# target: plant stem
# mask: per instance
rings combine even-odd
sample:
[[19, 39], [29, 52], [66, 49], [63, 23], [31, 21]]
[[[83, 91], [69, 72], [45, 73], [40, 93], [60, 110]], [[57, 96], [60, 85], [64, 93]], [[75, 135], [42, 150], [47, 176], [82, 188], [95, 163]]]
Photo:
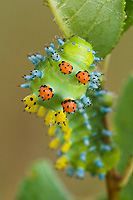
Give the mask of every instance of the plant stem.
[[130, 159], [124, 172], [123, 177], [122, 175], [121, 179], [119, 183], [119, 186], [120, 188], [126, 185], [130, 178], [133, 172], [133, 155], [131, 155]]
[[100, 67], [104, 72], [105, 75], [107, 75], [107, 72], [109, 65], [111, 57], [112, 54], [108, 54], [102, 62], [100, 66]]
[[119, 183], [118, 185], [120, 178], [120, 177], [116, 171], [114, 170], [116, 169], [113, 169], [107, 173], [106, 177], [106, 181], [107, 185], [105, 186], [107, 186], [108, 196], [108, 200], [119, 200], [120, 190]]
[[[116, 169], [113, 169], [108, 172], [106, 176], [106, 184], [108, 195], [108, 200], [119, 200], [120, 192], [123, 187], [127, 184], [133, 172], [133, 155], [131, 155], [130, 159], [124, 172], [122, 176], [120, 176], [118, 172], [117, 173]], [[106, 119], [104, 116], [103, 123], [105, 128], [107, 129], [107, 126]], [[108, 143], [110, 142], [108, 138], [103, 139]]]
[[[106, 176], [106, 185], [108, 196], [108, 200], [119, 200], [120, 191], [119, 182], [121, 178], [117, 171], [114, 169], [113, 169], [109, 171]], [[107, 131], [108, 130], [106, 118], [104, 116], [103, 121], [104, 127]], [[103, 138], [104, 142], [109, 144], [110, 142], [110, 141], [109, 137], [105, 137], [107, 138]]]
[[[118, 183], [120, 179], [120, 177], [118, 173], [117, 173], [115, 169], [112, 169], [107, 173], [106, 178], [106, 185], [108, 196], [108, 200], [119, 200], [120, 191], [120, 187], [119, 187]], [[107, 55], [105, 59], [103, 61], [101, 66], [100, 67], [104, 72], [105, 75], [107, 75], [107, 69], [108, 69], [111, 56], [111, 54], [110, 54], [108, 55]], [[107, 131], [108, 130], [108, 126], [106, 117], [104, 117], [103, 120], [104, 127]], [[106, 137], [103, 137], [103, 139], [104, 143], [108, 144], [110, 143], [110, 139], [107, 135]]]

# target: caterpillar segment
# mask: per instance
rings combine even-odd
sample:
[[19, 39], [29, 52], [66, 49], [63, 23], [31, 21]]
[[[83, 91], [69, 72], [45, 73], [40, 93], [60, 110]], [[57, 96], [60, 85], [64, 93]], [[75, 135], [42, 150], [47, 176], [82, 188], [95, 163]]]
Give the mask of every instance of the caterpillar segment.
[[44, 117], [46, 112], [46, 108], [42, 106], [41, 105], [37, 113], [38, 118], [39, 117]]
[[[102, 123], [103, 117], [107, 114], [100, 111], [102, 106], [110, 107], [110, 103], [108, 104], [106, 96], [111, 95], [106, 92], [101, 92], [101, 95], [98, 96], [96, 100], [96, 92], [92, 92], [90, 97], [93, 103], [93, 106], [87, 106], [83, 109], [85, 110], [84, 116], [79, 110], [73, 115], [67, 115], [69, 123], [68, 133], [71, 133], [69, 138], [66, 142], [65, 138], [66, 132], [61, 128], [57, 137], [59, 137], [59, 134], [63, 135], [63, 137], [60, 141], [61, 145], [61, 149], [58, 153], [59, 159], [57, 162], [56, 167], [58, 169], [63, 169], [67, 168], [66, 172], [69, 177], [74, 175], [78, 178], [82, 179], [85, 175], [85, 171], [89, 171], [92, 175], [97, 174], [100, 179], [104, 178], [108, 170], [110, 170], [113, 165], [118, 162], [119, 156], [119, 152], [116, 146], [112, 143], [112, 139], [113, 134], [109, 131], [104, 128]], [[85, 122], [89, 118], [91, 128], [93, 129], [89, 130], [87, 129]], [[83, 102], [80, 99], [77, 105], [84, 103], [87, 98], [87, 92]], [[93, 119], [91, 116], [94, 112], [101, 112], [100, 116], [98, 113]], [[67, 158], [69, 161], [64, 164], [64, 160], [61, 159]], [[79, 125], [75, 126], [75, 124], [77, 121]], [[95, 124], [101, 125], [97, 127]], [[83, 105], [78, 107], [85, 107]]]
[[34, 112], [35, 111], [36, 112], [39, 106], [38, 104], [37, 106], [38, 97], [37, 99], [36, 95], [32, 94], [27, 96], [22, 100], [25, 105], [25, 110], [29, 112], [30, 110], [30, 112]]
[[49, 129], [48, 130], [48, 135], [52, 136], [55, 135], [56, 131], [56, 128], [58, 127], [52, 125], [52, 127], [51, 125]]
[[79, 37], [73, 36], [67, 40], [57, 39], [59, 45], [57, 49], [52, 42], [49, 47], [44, 47], [47, 55], [46, 58], [39, 54], [35, 54], [31, 56], [28, 56], [29, 60], [34, 64], [34, 68], [30, 75], [24, 75], [24, 78], [28, 83], [20, 85], [21, 88], [30, 88], [32, 93], [32, 94], [26, 97], [22, 100], [25, 106], [25, 110], [29, 112], [37, 112], [38, 117], [44, 117], [47, 109], [48, 111], [45, 120], [45, 125], [50, 127], [47, 134], [54, 137], [49, 146], [50, 149], [59, 149], [57, 153], [59, 157], [56, 163], [56, 168], [61, 170], [66, 169], [67, 175], [72, 176], [74, 175], [78, 178], [82, 179], [85, 175], [86, 171], [93, 175], [97, 174], [100, 179], [104, 178], [106, 174], [117, 162], [119, 158], [119, 152], [112, 140], [113, 134], [103, 126], [103, 119], [107, 113], [111, 112], [112, 110], [113, 95], [107, 91], [100, 88], [103, 74], [95, 71], [95, 64], [100, 61], [100, 58], [96, 57], [91, 45], [83, 39]]

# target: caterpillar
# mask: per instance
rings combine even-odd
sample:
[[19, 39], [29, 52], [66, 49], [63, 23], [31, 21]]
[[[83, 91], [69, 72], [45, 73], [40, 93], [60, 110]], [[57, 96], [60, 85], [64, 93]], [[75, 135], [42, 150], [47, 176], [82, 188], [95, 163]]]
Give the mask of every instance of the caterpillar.
[[67, 40], [58, 38], [57, 41], [59, 45], [57, 49], [52, 42], [49, 47], [44, 48], [48, 56], [44, 57], [38, 53], [28, 57], [30, 61], [34, 64], [34, 69], [30, 75], [24, 75], [24, 79], [28, 82], [19, 86], [22, 88], [30, 88], [32, 93], [33, 94], [27, 96], [22, 100], [25, 106], [25, 111], [32, 113], [37, 113], [38, 116], [43, 117], [46, 112], [46, 108], [48, 111], [45, 120], [45, 125], [49, 126], [48, 134], [54, 138], [49, 145], [50, 149], [60, 148], [57, 152], [59, 158], [56, 163], [56, 168], [62, 170], [66, 169], [66, 175], [73, 176], [75, 172], [76, 177], [83, 179], [86, 170], [93, 175], [97, 174], [100, 179], [104, 178], [108, 170], [110, 170], [117, 162], [119, 158], [119, 152], [112, 140], [113, 133], [104, 128], [103, 121], [105, 114], [112, 111], [112, 100], [113, 96], [110, 92], [101, 89], [102, 73], [95, 71], [96, 62], [100, 62], [100, 58], [95, 56], [96, 52], [92, 48], [91, 44], [79, 37], [73, 36]]

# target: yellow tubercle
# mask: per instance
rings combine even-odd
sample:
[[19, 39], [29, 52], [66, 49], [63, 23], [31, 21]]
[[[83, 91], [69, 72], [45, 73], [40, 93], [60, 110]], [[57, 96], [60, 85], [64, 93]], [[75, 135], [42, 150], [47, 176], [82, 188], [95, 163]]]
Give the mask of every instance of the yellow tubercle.
[[28, 107], [28, 105], [25, 109], [25, 111], [33, 113], [36, 113], [39, 106], [40, 105], [35, 104], [37, 105], [31, 106], [33, 107]]
[[66, 121], [66, 125], [62, 125], [61, 130], [62, 128], [62, 131], [66, 133], [69, 129], [68, 122], [68, 118]]
[[50, 150], [51, 149], [55, 149], [58, 145], [60, 142], [58, 138], [56, 138], [53, 140], [52, 141], [49, 145]]
[[72, 129], [70, 128], [69, 127], [67, 132], [65, 132], [64, 136], [64, 140], [67, 141], [69, 141], [72, 133]]
[[22, 101], [24, 102], [25, 106], [29, 107], [30, 108], [35, 105], [38, 100], [38, 99], [35, 94], [33, 94], [26, 96]]
[[48, 130], [48, 135], [52, 136], [53, 135], [55, 134], [56, 126], [51, 126]]
[[72, 144], [70, 141], [68, 141], [64, 143], [61, 149], [62, 152], [65, 153], [68, 151]]
[[57, 112], [53, 111], [48, 111], [48, 112], [45, 119], [45, 125], [51, 125], [55, 123], [55, 113]]
[[60, 170], [62, 170], [66, 168], [68, 164], [68, 159], [66, 157], [62, 157], [58, 159], [56, 163], [56, 168]]
[[40, 107], [37, 113], [38, 118], [39, 117], [43, 117], [45, 115], [46, 109], [45, 107], [41, 106]]
[[56, 112], [55, 115], [55, 123], [56, 123], [60, 126], [65, 125], [66, 126], [67, 117], [65, 113], [61, 110], [60, 110]]

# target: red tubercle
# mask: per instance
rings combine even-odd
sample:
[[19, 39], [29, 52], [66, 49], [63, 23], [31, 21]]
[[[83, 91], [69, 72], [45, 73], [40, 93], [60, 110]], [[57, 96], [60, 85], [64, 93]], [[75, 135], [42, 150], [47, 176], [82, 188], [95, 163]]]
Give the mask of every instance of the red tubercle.
[[40, 97], [44, 100], [50, 100], [54, 95], [53, 87], [52, 89], [50, 86], [44, 85], [40, 87], [39, 92], [38, 98], [39, 97]]
[[90, 76], [88, 72], [89, 71], [79, 71], [76, 75], [78, 81], [83, 84], [86, 85], [84, 84], [88, 83], [89, 80], [90, 82]]
[[73, 112], [75, 112], [76, 108], [76, 104], [75, 100], [71, 99], [64, 99], [62, 103], [61, 102], [63, 109], [63, 111], [70, 113], [69, 114]]
[[65, 74], [70, 74], [71, 73], [73, 69], [72, 65], [67, 62], [63, 61], [62, 61], [60, 65], [59, 63], [60, 71]]

